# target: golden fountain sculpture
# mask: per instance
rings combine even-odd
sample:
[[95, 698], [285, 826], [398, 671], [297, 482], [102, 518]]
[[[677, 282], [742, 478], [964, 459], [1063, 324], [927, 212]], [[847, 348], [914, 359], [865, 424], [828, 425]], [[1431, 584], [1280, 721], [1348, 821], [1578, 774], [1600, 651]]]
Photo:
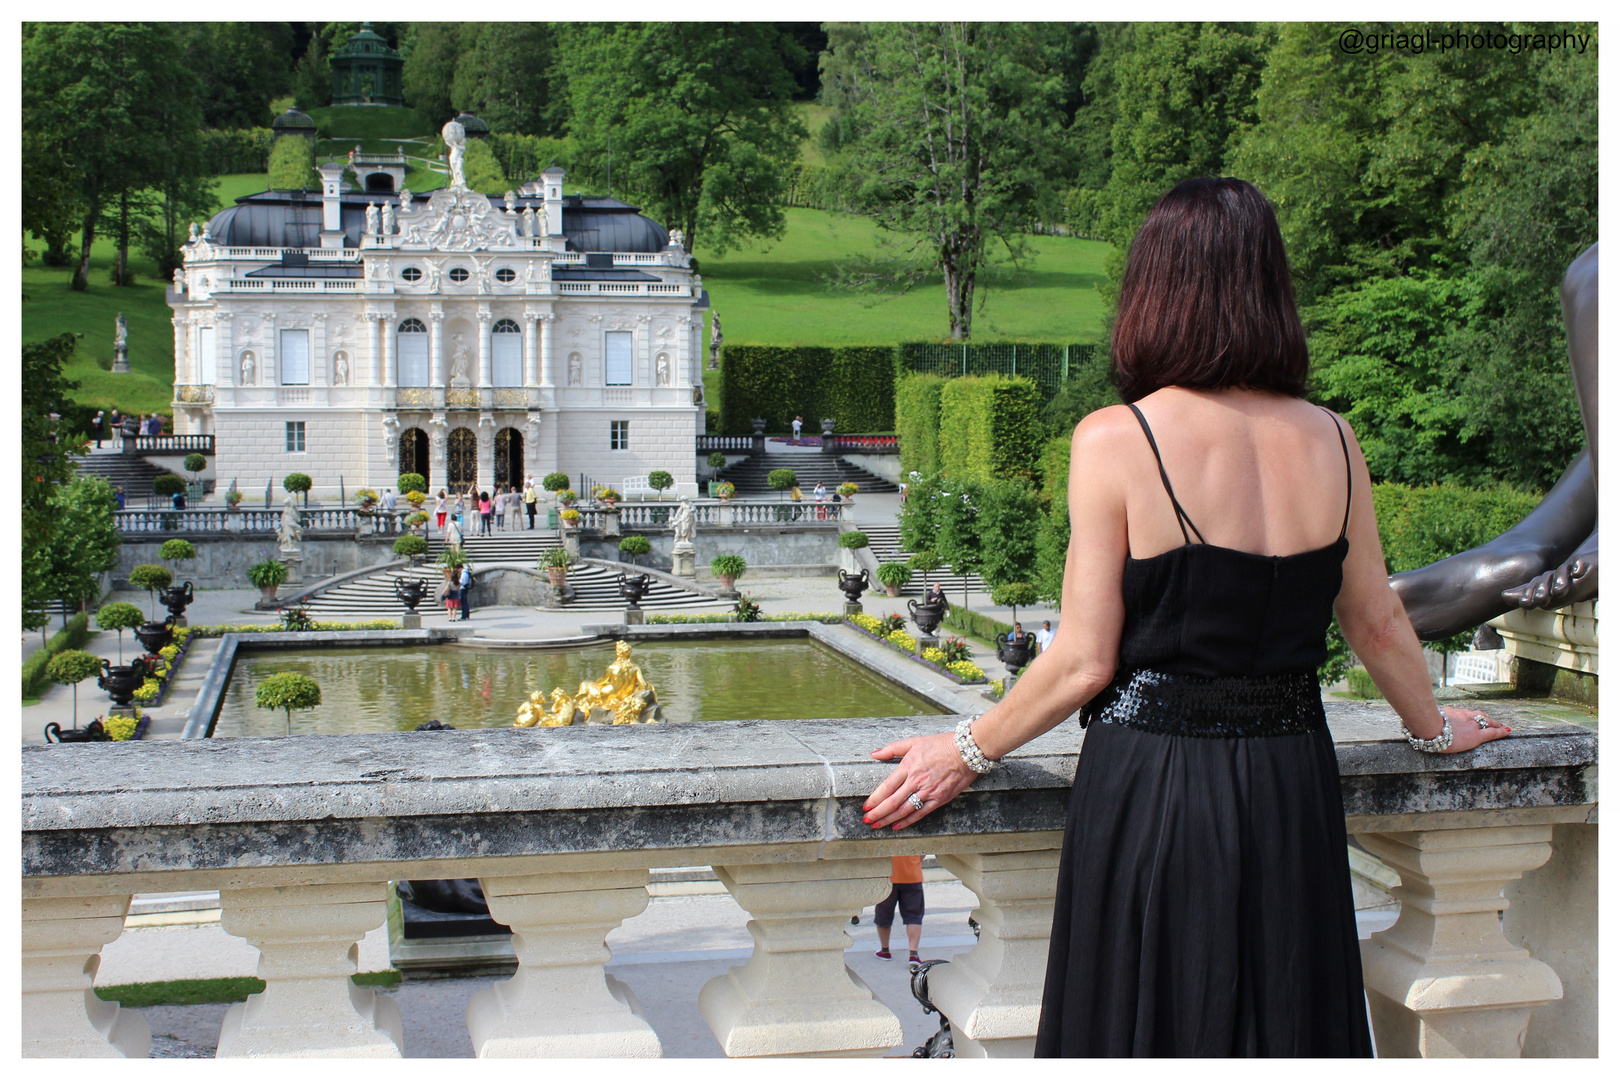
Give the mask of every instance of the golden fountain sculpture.
[[572, 697], [559, 687], [552, 690], [549, 707], [544, 695], [536, 690], [519, 708], [514, 727], [547, 727], [580, 724], [631, 724], [661, 722], [662, 716], [653, 685], [646, 681], [639, 668], [630, 658], [632, 649], [628, 642], [620, 641], [615, 645], [616, 658], [608, 667], [603, 680], [582, 682]]

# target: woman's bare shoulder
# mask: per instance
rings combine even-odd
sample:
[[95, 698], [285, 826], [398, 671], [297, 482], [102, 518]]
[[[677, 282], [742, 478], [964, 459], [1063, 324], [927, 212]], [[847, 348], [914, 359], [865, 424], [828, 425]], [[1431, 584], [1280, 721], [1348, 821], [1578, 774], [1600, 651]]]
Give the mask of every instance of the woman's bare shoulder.
[[1128, 406], [1122, 404], [1098, 409], [1088, 414], [1077, 425], [1072, 438], [1073, 451], [1091, 453], [1106, 452], [1118, 447], [1122, 439], [1134, 432], [1139, 439], [1141, 428]]

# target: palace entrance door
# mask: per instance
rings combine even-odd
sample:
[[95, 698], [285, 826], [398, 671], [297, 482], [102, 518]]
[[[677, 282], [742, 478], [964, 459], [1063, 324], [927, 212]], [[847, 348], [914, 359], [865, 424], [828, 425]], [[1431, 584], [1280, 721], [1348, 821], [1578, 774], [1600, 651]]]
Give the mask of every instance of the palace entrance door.
[[399, 474], [416, 473], [424, 477], [431, 488], [432, 481], [430, 463], [429, 438], [422, 429], [413, 427], [405, 430], [400, 434], [398, 464]]
[[471, 429], [463, 427], [451, 431], [448, 438], [447, 455], [447, 485], [452, 492], [465, 492], [477, 486], [477, 436]]
[[524, 475], [523, 437], [518, 430], [509, 427], [500, 429], [495, 436], [495, 454], [494, 461], [496, 489], [503, 491], [509, 486], [521, 486]]

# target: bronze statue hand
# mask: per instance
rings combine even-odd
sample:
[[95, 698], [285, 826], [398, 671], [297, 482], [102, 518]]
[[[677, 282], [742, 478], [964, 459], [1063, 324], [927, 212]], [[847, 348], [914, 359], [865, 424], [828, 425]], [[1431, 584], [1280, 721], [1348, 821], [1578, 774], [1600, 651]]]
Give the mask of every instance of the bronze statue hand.
[[[958, 752], [951, 732], [895, 741], [870, 755], [879, 762], [900, 759], [900, 763], [865, 802], [863, 821], [874, 829], [888, 827], [897, 830], [907, 827], [951, 800], [974, 781], [979, 775], [967, 766]], [[910, 802], [913, 795], [921, 805]]]
[[1502, 592], [1503, 600], [1526, 609], [1540, 608], [1545, 609], [1557, 608], [1596, 598], [1598, 591], [1598, 531], [1595, 530], [1574, 554], [1562, 564], [1533, 578], [1525, 584]]

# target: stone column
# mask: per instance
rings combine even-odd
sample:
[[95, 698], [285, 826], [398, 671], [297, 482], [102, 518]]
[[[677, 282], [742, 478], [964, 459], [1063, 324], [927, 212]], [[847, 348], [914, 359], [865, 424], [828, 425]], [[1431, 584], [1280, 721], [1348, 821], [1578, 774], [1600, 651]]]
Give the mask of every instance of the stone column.
[[974, 892], [980, 904], [975, 914], [981, 937], [973, 949], [930, 971], [929, 996], [951, 1020], [957, 1057], [1031, 1057], [1039, 1022], [1060, 852], [1053, 849], [1025, 852], [955, 855], [941, 853], [938, 860]]
[[313, 316], [310, 338], [310, 375], [309, 382], [311, 386], [330, 386], [329, 361], [326, 326], [327, 312], [317, 312]]
[[1559, 979], [1550, 967], [1504, 938], [1499, 916], [1508, 905], [1502, 887], [1549, 860], [1551, 825], [1534, 825], [1359, 835], [1359, 842], [1401, 875], [1402, 885], [1391, 891], [1402, 905], [1396, 925], [1362, 943], [1364, 978], [1379, 1057], [1519, 1057], [1533, 1009], [1563, 995]]
[[477, 1057], [661, 1057], [661, 1046], [630, 988], [603, 970], [612, 954], [604, 939], [616, 926], [647, 908], [647, 870], [563, 873], [480, 879], [493, 918], [512, 929], [519, 967], [514, 976], [474, 995], [467, 1009], [467, 1023]]
[[265, 339], [259, 360], [258, 382], [261, 387], [267, 388], [266, 397], [272, 404], [276, 401], [276, 388], [279, 383], [277, 365], [279, 361], [277, 332], [275, 322], [276, 312], [264, 312], [261, 316], [265, 332]]
[[492, 316], [487, 304], [480, 304], [477, 314], [478, 328], [478, 378], [477, 385], [481, 388], [492, 388], [491, 355], [491, 337]]
[[445, 315], [440, 304], [435, 303], [432, 310], [427, 314], [430, 320], [430, 385], [435, 388], [444, 388], [447, 384], [445, 365], [443, 328]]
[[497, 429], [493, 414], [489, 412], [481, 412], [477, 424], [478, 482], [478, 490], [489, 492], [492, 499], [495, 493], [494, 442]]
[[100, 1000], [92, 990], [101, 948], [120, 936], [131, 899], [130, 894], [22, 899], [21, 976], [21, 1056], [50, 1058], [115, 1057], [147, 1058], [150, 1048], [150, 1028], [138, 1012], [123, 1011], [117, 1003]]
[[539, 385], [545, 388], [553, 388], [557, 385], [554, 331], [556, 316], [551, 313], [545, 313], [538, 316], [541, 322], [540, 371]]
[[753, 918], [747, 926], [756, 944], [749, 962], [705, 983], [699, 997], [700, 1008], [727, 1056], [880, 1056], [904, 1037], [898, 1019], [844, 963], [844, 951], [852, 942], [846, 931], [850, 918], [889, 894], [890, 859], [873, 858], [715, 867], [716, 875]]
[[1551, 858], [1545, 866], [1506, 886], [1505, 894], [1510, 903], [1503, 920], [1503, 933], [1512, 944], [1526, 948], [1556, 971], [1563, 988], [1564, 997], [1533, 1012], [1522, 1051], [1526, 1057], [1597, 1057], [1599, 1052], [1598, 973], [1599, 910], [1598, 905], [1598, 825], [1585, 822], [1553, 825]]
[[524, 386], [531, 388], [540, 386], [538, 349], [536, 324], [540, 316], [532, 312], [525, 312], [524, 317], [525, 326], [524, 341]]
[[430, 443], [430, 471], [435, 480], [430, 486], [448, 490], [447, 475], [447, 431], [448, 427], [445, 412], [435, 412], [427, 424]]
[[222, 924], [227, 932], [246, 939], [261, 951], [257, 974], [268, 983], [265, 990], [230, 1008], [222, 1024], [217, 1057], [402, 1057], [403, 1038], [400, 1012], [394, 1000], [353, 984], [359, 940], [387, 920], [387, 883], [373, 882], [221, 890]]
[[189, 384], [194, 382], [187, 359], [187, 343], [186, 339], [188, 326], [186, 319], [178, 314], [171, 319], [174, 336], [174, 349], [176, 381], [182, 384]]
[[216, 365], [216, 385], [223, 387], [237, 385], [240, 375], [236, 359], [233, 330], [234, 313], [227, 311], [217, 311], [215, 317], [219, 354]]
[[385, 339], [384, 322], [383, 316], [374, 312], [366, 312], [365, 317], [370, 325], [370, 372], [371, 384], [375, 386], [388, 385], [383, 354], [383, 343]]

